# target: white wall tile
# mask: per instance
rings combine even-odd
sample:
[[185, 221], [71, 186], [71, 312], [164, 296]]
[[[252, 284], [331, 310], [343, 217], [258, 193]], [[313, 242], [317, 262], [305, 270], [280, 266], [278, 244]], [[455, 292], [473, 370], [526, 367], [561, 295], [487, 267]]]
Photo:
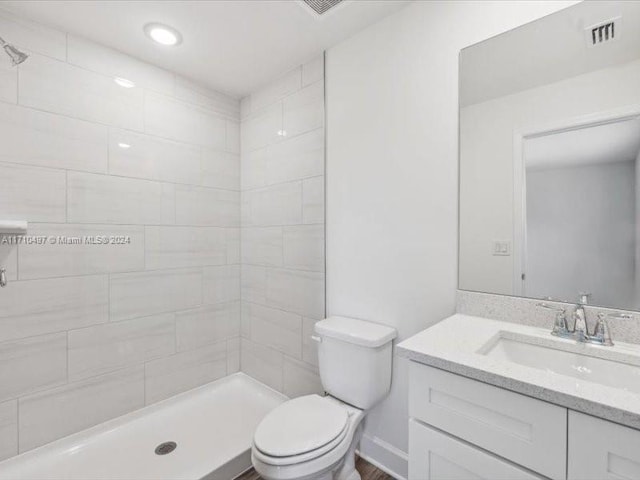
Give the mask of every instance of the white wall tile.
[[18, 281], [11, 283], [11, 288], [6, 288], [0, 296], [0, 341], [27, 337], [88, 326], [108, 321], [109, 306], [108, 301], [108, 277], [100, 275], [39, 280]]
[[208, 345], [197, 349], [179, 353], [172, 356], [152, 361], [145, 365], [145, 381], [146, 403], [151, 404], [177, 394], [191, 389], [220, 378], [226, 375], [227, 364], [226, 351], [226, 342], [223, 341], [212, 345]]
[[17, 400], [12, 400], [0, 404], [0, 461], [15, 455], [18, 453], [18, 411]]
[[266, 274], [267, 278], [266, 303], [272, 306], [313, 318], [324, 318], [324, 274], [319, 272], [311, 272], [277, 269], [268, 269]]
[[176, 268], [209, 265], [222, 265], [227, 263], [227, 229], [214, 227], [181, 227], [177, 226], [157, 227], [145, 227], [145, 241], [146, 269], [151, 270], [166, 268]]
[[240, 188], [240, 156], [236, 154], [209, 149], [203, 149], [201, 158], [202, 186], [238, 191]]
[[255, 190], [245, 191], [242, 196], [242, 226], [294, 225], [302, 223], [302, 182], [292, 182]]
[[294, 398], [300, 396], [312, 394], [323, 394], [324, 390], [320, 379], [318, 368], [285, 356], [283, 368], [283, 393], [289, 397]]
[[0, 28], [3, 38], [22, 49], [56, 58], [60, 60], [66, 60], [66, 34], [58, 30], [53, 29], [38, 23], [32, 22], [24, 18], [13, 15], [4, 10], [0, 12]]
[[0, 343], [0, 401], [10, 399], [33, 392], [65, 383], [67, 378], [67, 333], [55, 333], [57, 334], [46, 335]]
[[251, 307], [251, 303], [242, 300], [241, 305], [241, 320], [240, 325], [241, 337], [249, 339], [251, 338], [251, 318], [248, 311]]
[[[144, 269], [144, 228], [135, 226], [56, 224], [34, 224], [29, 227], [29, 235], [52, 237], [57, 239], [55, 244], [49, 241], [42, 245], [23, 245], [19, 246], [20, 279], [29, 279], [131, 271]], [[125, 243], [92, 244], [85, 240], [86, 237], [103, 237], [110, 241], [121, 241], [125, 239]], [[65, 244], [57, 238], [61, 238], [71, 242], [80, 241], [80, 244], [74, 243]]]
[[281, 143], [269, 147], [266, 163], [266, 184], [272, 184], [286, 182], [324, 174], [324, 129], [320, 128], [287, 140]]
[[270, 105], [284, 97], [300, 89], [302, 82], [302, 67], [297, 67], [275, 80], [265, 87], [256, 92], [251, 95], [251, 105], [254, 112], [265, 107]]
[[127, 89], [116, 85], [112, 78], [79, 68], [63, 62], [39, 55], [32, 55], [29, 60], [20, 66], [19, 85], [19, 103], [25, 106], [82, 119], [133, 130], [143, 130], [143, 92], [136, 88]]
[[226, 125], [226, 150], [233, 153], [238, 154], [240, 153], [240, 123], [235, 121], [231, 121], [227, 120]]
[[3, 147], [0, 151], [0, 160], [13, 163], [103, 173], [107, 171], [107, 128], [96, 124], [22, 107], [4, 104], [0, 104], [0, 143]]
[[311, 337], [316, 335], [314, 328], [317, 320], [306, 317], [303, 317], [303, 325], [302, 348], [302, 358], [304, 362], [317, 366], [318, 364], [317, 348], [318, 344]]
[[66, 201], [66, 192], [65, 188], [66, 182], [64, 171], [5, 164], [0, 164], [0, 196], [1, 214], [3, 219], [24, 220], [31, 222], [64, 222], [66, 217], [65, 209]]
[[267, 268], [260, 266], [256, 266], [243, 264], [241, 267], [241, 297], [244, 302], [253, 302], [262, 304], [266, 303], [267, 285], [266, 286], [267, 276]]
[[274, 308], [255, 304], [247, 303], [242, 313], [250, 324], [250, 337], [253, 342], [268, 346], [287, 354], [300, 359], [302, 355], [302, 316]]
[[238, 337], [227, 340], [227, 375], [240, 371], [240, 339], [241, 338]]
[[283, 385], [283, 359], [284, 355], [278, 351], [258, 344], [243, 338], [241, 341], [241, 367], [243, 372], [261, 382], [279, 391], [282, 391]]
[[215, 304], [236, 301], [240, 299], [240, 265], [225, 265], [225, 266], [203, 267], [203, 303], [208, 304]]
[[282, 141], [283, 137], [281, 134], [283, 129], [282, 116], [282, 104], [279, 102], [255, 113], [243, 121], [241, 133], [241, 146], [243, 154], [250, 151], [275, 143]]
[[189, 309], [202, 304], [202, 271], [198, 268], [193, 269], [174, 269], [112, 275], [110, 285], [110, 312], [112, 321], [122, 320], [160, 313]]
[[[197, 147], [160, 138], [119, 129], [112, 128], [109, 132], [109, 174], [163, 181], [196, 185], [200, 184], [201, 178], [201, 150]], [[120, 144], [128, 145], [128, 148], [122, 148]]]
[[239, 214], [240, 210], [240, 192], [209, 188], [176, 185], [176, 223], [183, 225], [229, 226], [230, 227], [239, 226], [240, 222]]
[[14, 67], [13, 68], [9, 62], [4, 62], [0, 64], [0, 101], [14, 104], [17, 103], [18, 95], [18, 69]]
[[289, 96], [283, 100], [283, 127], [287, 137], [291, 137], [322, 127], [324, 123], [324, 82], [319, 81]]
[[241, 229], [241, 261], [246, 264], [278, 266], [283, 266], [283, 231], [282, 227], [248, 227]]
[[309, 224], [324, 223], [325, 219], [325, 194], [324, 196], [325, 181], [324, 176], [320, 177], [316, 177], [303, 180], [303, 224]]
[[130, 365], [169, 355], [175, 352], [175, 331], [174, 314], [165, 314], [120, 322], [114, 322], [81, 329], [73, 330], [68, 333], [68, 357], [69, 381], [75, 381], [85, 378], [100, 375]]
[[240, 330], [240, 303], [237, 301], [201, 307], [192, 310], [176, 313], [176, 339], [178, 351], [191, 350], [206, 345], [215, 343], [233, 337], [239, 336]]
[[68, 221], [74, 223], [104, 223], [127, 224], [161, 224], [169, 220], [173, 213], [171, 209], [171, 198], [167, 196], [162, 183], [152, 181], [68, 171], [67, 180]]
[[322, 54], [312, 60], [306, 63], [302, 67], [302, 87], [307, 86], [313, 83], [324, 80], [324, 55]]
[[166, 70], [138, 60], [117, 51], [93, 42], [89, 40], [72, 35], [68, 35], [67, 42], [67, 61], [71, 64], [114, 78], [118, 77], [127, 79], [135, 83], [135, 88], [143, 87], [170, 95], [174, 93], [174, 75]]
[[240, 228], [226, 228], [227, 236], [227, 264], [240, 264]]
[[31, 449], [70, 434], [124, 414], [144, 406], [144, 372], [142, 366], [136, 366], [53, 389], [19, 399], [20, 416], [19, 421], [19, 443], [21, 452]]
[[318, 225], [305, 225], [284, 227], [283, 240], [283, 251], [284, 267], [293, 269], [304, 270], [308, 270], [320, 272], [324, 271], [325, 258], [324, 225], [320, 224]]
[[147, 133], [174, 140], [224, 150], [226, 146], [226, 128], [225, 119], [204, 108], [150, 92], [146, 92], [144, 113], [145, 129]]
[[241, 189], [244, 190], [251, 189], [259, 187], [263, 187], [267, 185], [267, 162], [269, 151], [268, 147], [266, 147], [251, 151], [245, 151], [243, 150], [241, 158]]
[[175, 96], [179, 99], [189, 103], [193, 103], [199, 105], [236, 120], [240, 119], [240, 101], [234, 98], [204, 87], [177, 75], [176, 80], [176, 89]]

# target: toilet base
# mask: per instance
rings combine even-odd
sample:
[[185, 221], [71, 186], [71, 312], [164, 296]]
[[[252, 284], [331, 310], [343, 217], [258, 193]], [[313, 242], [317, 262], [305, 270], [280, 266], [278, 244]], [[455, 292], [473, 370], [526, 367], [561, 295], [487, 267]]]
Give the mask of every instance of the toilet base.
[[361, 477], [355, 466], [356, 450], [360, 442], [363, 432], [363, 425], [361, 422], [358, 426], [348, 451], [345, 456], [344, 462], [336, 472], [333, 477], [334, 480], [361, 480]]

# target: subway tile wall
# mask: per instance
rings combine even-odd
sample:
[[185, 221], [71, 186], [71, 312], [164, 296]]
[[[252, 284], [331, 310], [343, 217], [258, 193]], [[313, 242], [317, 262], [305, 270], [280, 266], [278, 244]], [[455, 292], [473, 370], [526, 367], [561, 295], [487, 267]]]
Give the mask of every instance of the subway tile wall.
[[320, 56], [289, 72], [259, 91], [243, 99], [241, 103], [241, 257], [241, 369], [249, 375], [291, 397], [322, 391], [318, 371], [316, 345], [311, 339], [315, 322], [323, 318], [325, 313], [324, 173], [325, 132], [324, 127], [324, 58]]
[[[240, 250], [240, 102], [169, 72], [74, 36], [0, 12], [0, 29], [7, 40], [30, 53], [29, 59], [15, 69], [4, 56], [0, 61], [0, 219], [29, 220], [29, 235], [61, 237], [118, 236], [131, 239], [121, 245], [0, 245], [0, 265], [6, 268], [10, 284], [0, 291], [0, 460], [240, 370], [241, 333]], [[310, 138], [299, 135], [278, 145], [285, 152], [276, 155], [276, 143], [282, 140], [251, 111], [255, 133], [251, 144], [269, 149], [269, 175], [259, 187], [282, 189], [277, 195], [255, 193], [249, 218], [257, 225], [275, 219], [286, 221], [292, 231], [280, 226], [281, 253], [272, 275], [290, 275], [263, 286], [265, 306], [315, 318], [321, 309], [317, 300], [292, 301], [288, 285], [298, 275], [314, 289], [322, 282], [319, 245], [311, 241], [319, 230], [294, 230], [304, 220], [302, 178], [316, 178], [323, 172], [310, 149], [322, 149], [318, 119], [317, 90], [303, 90], [299, 69], [283, 92], [281, 86], [263, 96], [272, 122], [283, 122], [286, 93], [299, 94], [286, 102], [291, 131], [309, 130]], [[255, 331], [274, 325], [264, 338], [246, 338], [279, 356], [285, 353], [266, 344], [277, 341], [280, 332], [298, 332], [297, 342], [282, 335], [290, 365], [278, 356], [280, 389], [297, 393], [314, 377], [307, 366], [296, 365], [292, 360], [312, 360], [311, 352], [302, 357], [302, 323], [264, 316]], [[133, 80], [135, 88], [124, 88], [114, 83], [114, 76]], [[298, 163], [294, 139], [308, 146]], [[306, 68], [311, 78], [321, 79], [317, 66]], [[259, 254], [261, 237], [256, 234], [254, 257]]]

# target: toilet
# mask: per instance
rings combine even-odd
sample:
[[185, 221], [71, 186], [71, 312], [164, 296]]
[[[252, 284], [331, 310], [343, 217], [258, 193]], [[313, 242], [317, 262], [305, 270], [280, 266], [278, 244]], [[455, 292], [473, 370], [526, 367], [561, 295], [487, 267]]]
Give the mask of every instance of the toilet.
[[255, 431], [252, 448], [252, 462], [257, 472], [266, 480], [361, 480], [355, 468], [355, 451], [362, 435], [362, 422], [368, 411], [388, 394], [391, 382], [392, 356], [392, 341], [397, 335], [396, 330], [390, 327], [356, 319], [333, 316], [316, 323], [314, 340], [318, 342], [318, 356], [320, 376], [326, 396], [308, 395], [287, 401], [266, 415]]

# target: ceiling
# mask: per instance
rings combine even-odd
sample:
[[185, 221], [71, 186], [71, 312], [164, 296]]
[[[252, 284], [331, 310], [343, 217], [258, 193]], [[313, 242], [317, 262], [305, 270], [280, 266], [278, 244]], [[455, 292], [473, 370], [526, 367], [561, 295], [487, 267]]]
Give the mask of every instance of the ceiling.
[[[59, 1], [55, 0], [10, 1], [0, 0], [0, 7], [13, 13], [101, 43], [137, 58], [173, 71], [214, 89], [239, 97], [251, 93], [283, 73], [319, 54], [324, 50], [407, 5], [409, 0], [347, 0], [320, 17], [299, 0], [108, 1], [102, 0]], [[177, 47], [162, 47], [151, 42], [143, 33], [143, 26], [150, 22], [164, 23], [177, 29], [183, 34], [183, 43]]]
[[[640, 2], [585, 1], [535, 21], [462, 50], [460, 57], [460, 105], [466, 106], [555, 82], [589, 72], [628, 62], [640, 58]], [[588, 45], [586, 28], [590, 27], [617, 18], [616, 40], [596, 46]]]
[[525, 141], [524, 152], [527, 170], [533, 169], [556, 168], [619, 162], [636, 161], [640, 152], [640, 116], [630, 119], [531, 138]]

